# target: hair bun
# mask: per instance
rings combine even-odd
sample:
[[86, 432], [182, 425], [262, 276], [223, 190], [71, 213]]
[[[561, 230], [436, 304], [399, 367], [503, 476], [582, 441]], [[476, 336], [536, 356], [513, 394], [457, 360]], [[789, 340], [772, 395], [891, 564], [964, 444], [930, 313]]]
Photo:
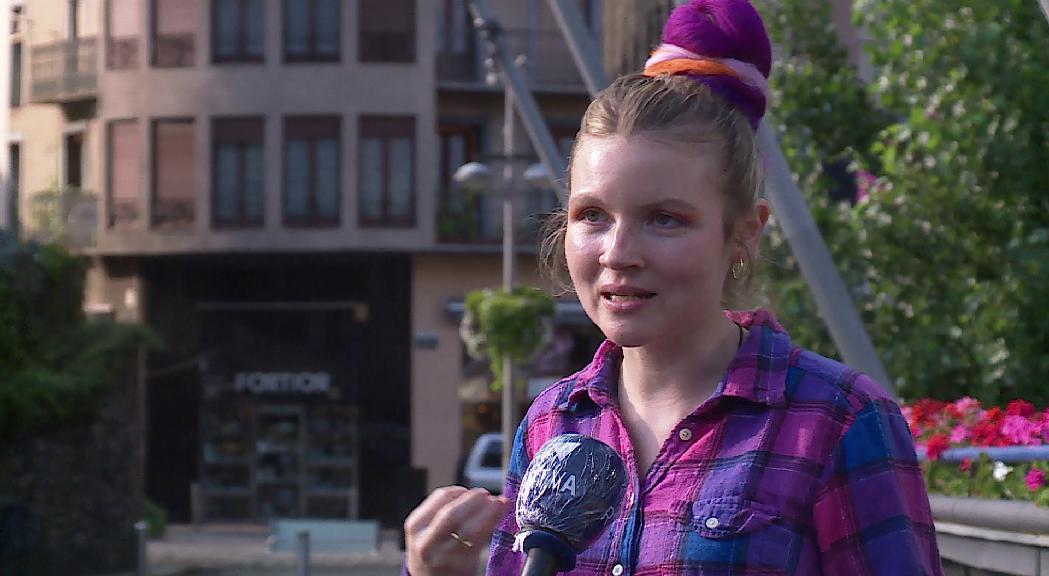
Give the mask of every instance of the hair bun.
[[[662, 42], [688, 50], [701, 57], [736, 62], [752, 66], [760, 75], [762, 80], [767, 80], [771, 67], [771, 48], [769, 38], [761, 17], [748, 0], [692, 0], [672, 10], [664, 28]], [[764, 114], [767, 103], [767, 94], [750, 83], [731, 76], [695, 74], [687, 75], [708, 86], [750, 118], [752, 125], [756, 126]]]

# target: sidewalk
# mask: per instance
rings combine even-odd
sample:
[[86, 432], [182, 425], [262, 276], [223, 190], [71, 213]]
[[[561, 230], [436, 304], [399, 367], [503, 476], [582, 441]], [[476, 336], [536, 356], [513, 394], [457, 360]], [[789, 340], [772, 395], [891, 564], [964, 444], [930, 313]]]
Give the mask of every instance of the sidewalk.
[[[294, 552], [270, 552], [267, 545], [268, 527], [261, 525], [231, 525], [205, 525], [198, 528], [187, 525], [173, 525], [168, 527], [165, 538], [148, 542], [147, 554], [150, 576], [200, 575], [243, 576], [293, 574], [297, 565], [297, 559]], [[316, 576], [343, 574], [382, 576], [399, 574], [402, 561], [402, 552], [398, 549], [397, 531], [384, 531], [379, 550], [368, 553], [311, 553], [311, 566]]]

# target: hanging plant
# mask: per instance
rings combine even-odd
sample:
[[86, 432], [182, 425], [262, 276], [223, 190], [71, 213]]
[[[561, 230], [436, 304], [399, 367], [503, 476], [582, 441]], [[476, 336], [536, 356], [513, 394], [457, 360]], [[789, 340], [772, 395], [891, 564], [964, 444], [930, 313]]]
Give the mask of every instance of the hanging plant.
[[488, 356], [494, 377], [493, 389], [501, 388], [503, 379], [502, 368], [502, 357], [507, 354], [514, 363], [526, 363], [549, 342], [552, 331], [552, 321], [555, 310], [554, 300], [541, 290], [531, 287], [517, 287], [508, 293], [502, 290], [474, 290], [466, 296], [464, 315], [460, 327], [460, 334], [472, 358], [482, 359]]

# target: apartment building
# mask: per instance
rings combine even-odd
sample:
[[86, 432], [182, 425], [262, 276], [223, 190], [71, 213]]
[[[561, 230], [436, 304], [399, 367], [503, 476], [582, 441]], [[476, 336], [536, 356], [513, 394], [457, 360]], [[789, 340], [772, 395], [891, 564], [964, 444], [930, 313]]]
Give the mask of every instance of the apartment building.
[[[144, 438], [147, 494], [178, 520], [262, 520], [275, 516], [374, 517], [393, 527], [424, 490], [455, 481], [461, 453], [480, 432], [498, 429], [498, 397], [489, 390], [485, 364], [466, 358], [457, 333], [463, 298], [470, 289], [500, 285], [501, 197], [466, 193], [451, 181], [456, 167], [470, 160], [485, 161], [498, 173], [502, 160], [503, 90], [486, 82], [485, 51], [472, 29], [465, 0], [11, 0], [11, 103], [8, 136], [13, 208], [27, 237], [40, 231], [36, 206], [41, 198], [75, 199], [58, 211], [59, 224], [77, 232], [75, 246], [93, 260], [84, 304], [90, 313], [148, 324], [165, 339], [165, 349], [148, 354], [142, 366], [148, 432]], [[545, 0], [491, 0], [554, 134], [567, 154], [588, 98]], [[566, 304], [552, 346], [528, 372], [532, 391], [587, 358], [597, 335], [577, 310]], [[521, 187], [514, 193], [522, 230], [517, 275], [522, 283], [540, 283], [535, 270], [535, 217], [557, 205], [550, 189]], [[514, 164], [522, 169], [536, 160], [519, 123]], [[595, 33], [602, 32], [602, 2], [579, 1]]]

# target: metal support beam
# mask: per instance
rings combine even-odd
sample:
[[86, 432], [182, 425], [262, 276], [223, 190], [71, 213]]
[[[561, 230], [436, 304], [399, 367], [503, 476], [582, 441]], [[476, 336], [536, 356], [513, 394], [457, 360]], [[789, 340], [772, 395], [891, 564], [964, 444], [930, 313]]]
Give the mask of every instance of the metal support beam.
[[604, 68], [601, 49], [588, 28], [575, 0], [548, 0], [549, 6], [563, 32], [570, 51], [591, 96], [595, 95], [609, 85], [610, 81]]
[[1049, 21], [1049, 0], [1039, 0], [1039, 3], [1043, 13], [1048, 23]]
[[562, 205], [567, 205], [567, 190], [562, 179], [566, 171], [566, 161], [559, 151], [533, 96], [507, 47], [503, 32], [487, 0], [470, 0], [469, 7], [474, 25], [485, 42], [491, 58], [496, 61], [498, 74], [506, 89], [512, 92], [515, 105], [534, 148], [551, 176], [551, 185], [557, 193]]
[[894, 386], [877, 354], [845, 285], [835, 266], [828, 249], [800, 191], [795, 184], [789, 167], [770, 125], [773, 119], [767, 116], [758, 129], [758, 138], [766, 163], [767, 190], [778, 221], [797, 259], [802, 273], [816, 301], [820, 314], [825, 322], [839, 351], [850, 366], [867, 374], [892, 392]]

